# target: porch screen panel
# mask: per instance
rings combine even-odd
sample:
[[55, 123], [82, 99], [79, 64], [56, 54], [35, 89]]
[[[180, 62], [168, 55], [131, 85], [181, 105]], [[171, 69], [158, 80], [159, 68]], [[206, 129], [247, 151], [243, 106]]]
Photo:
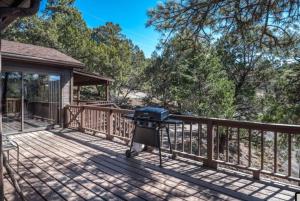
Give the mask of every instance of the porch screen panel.
[[59, 124], [60, 120], [60, 109], [59, 111], [60, 105], [60, 76], [52, 75], [50, 75], [49, 78], [49, 103], [50, 101], [49, 108], [49, 118], [51, 122], [51, 124]]
[[59, 98], [60, 86], [60, 76], [53, 75], [33, 74], [24, 74], [24, 130], [32, 129], [40, 127], [47, 127], [51, 125], [59, 124], [59, 104], [60, 96]]

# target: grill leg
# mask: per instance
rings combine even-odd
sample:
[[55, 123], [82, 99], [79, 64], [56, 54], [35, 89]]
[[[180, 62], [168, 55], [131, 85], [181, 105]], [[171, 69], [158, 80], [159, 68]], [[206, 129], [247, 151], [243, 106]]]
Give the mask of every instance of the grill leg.
[[173, 151], [173, 150], [170, 138], [169, 127], [166, 126], [166, 130], [168, 138], [169, 147], [172, 160], [173, 159], [177, 158], [176, 157], [176, 155]]
[[136, 134], [135, 129], [135, 127], [133, 133], [132, 138], [130, 144], [130, 149], [128, 150], [126, 150], [126, 157], [130, 158], [132, 154], [131, 151], [132, 153], [132, 148], [134, 140], [135, 134]]
[[169, 129], [166, 125], [166, 130], [168, 138], [169, 148], [170, 150], [170, 154], [173, 154], [171, 142], [170, 138]]
[[160, 162], [160, 167], [162, 167], [162, 163], [161, 150], [161, 142], [160, 144], [161, 140], [160, 131], [159, 133], [160, 129], [158, 129], [157, 132], [158, 138], [159, 136], [158, 143], [159, 154]]
[[135, 134], [135, 130], [134, 132], [131, 140], [130, 147], [130, 152], [132, 149], [133, 143]]
[[159, 146], [159, 153], [160, 163], [160, 167], [162, 167], [162, 162], [161, 149], [160, 144]]

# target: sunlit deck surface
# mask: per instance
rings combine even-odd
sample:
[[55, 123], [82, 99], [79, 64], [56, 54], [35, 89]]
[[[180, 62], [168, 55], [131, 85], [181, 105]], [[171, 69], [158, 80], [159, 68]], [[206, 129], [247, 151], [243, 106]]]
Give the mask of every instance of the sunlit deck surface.
[[[67, 130], [57, 130], [55, 131], [42, 131], [25, 134], [15, 135], [14, 139], [20, 144], [20, 166], [18, 180], [27, 200], [31, 201], [52, 200], [294, 200], [295, 191], [300, 191], [299, 188], [269, 181], [258, 181], [244, 175], [226, 172], [222, 170], [215, 170], [204, 168], [201, 164], [178, 157], [175, 161], [164, 157], [163, 169], [158, 166], [158, 156], [152, 153], [144, 152], [133, 159], [128, 159], [123, 155], [127, 147], [119, 143], [106, 140], [102, 138], [81, 133], [77, 131]], [[5, 200], [19, 200], [18, 195], [14, 190], [9, 180], [5, 179]], [[16, 152], [11, 151], [10, 163], [16, 171]]]

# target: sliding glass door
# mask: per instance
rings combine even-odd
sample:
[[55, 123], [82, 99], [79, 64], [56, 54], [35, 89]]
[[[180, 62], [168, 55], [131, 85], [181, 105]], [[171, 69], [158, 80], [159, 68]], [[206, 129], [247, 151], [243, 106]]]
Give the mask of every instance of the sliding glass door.
[[22, 130], [21, 123], [21, 119], [22, 111], [21, 113], [22, 94], [22, 78], [21, 73], [17, 72], [3, 72], [5, 73], [1, 73], [1, 93], [2, 99], [1, 103], [2, 111], [2, 124], [3, 132], [6, 133], [18, 132]]
[[1, 81], [8, 84], [7, 85], [3, 84], [2, 108], [5, 108], [3, 118], [3, 127], [5, 133], [16, 133], [22, 131], [26, 131], [37, 130], [43, 128], [48, 128], [60, 123], [60, 76], [48, 74], [27, 73], [11, 72], [1, 73]]

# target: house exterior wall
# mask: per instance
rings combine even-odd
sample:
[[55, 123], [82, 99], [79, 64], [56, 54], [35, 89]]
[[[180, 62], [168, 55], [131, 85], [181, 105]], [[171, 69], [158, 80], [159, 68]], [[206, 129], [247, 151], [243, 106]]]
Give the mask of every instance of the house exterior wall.
[[48, 65], [42, 64], [32, 63], [28, 63], [17, 61], [7, 60], [3, 59], [2, 64], [2, 71], [9, 71], [22, 72], [43, 73], [60, 75], [61, 79], [60, 84], [61, 82], [61, 89], [60, 96], [61, 94], [60, 103], [61, 101], [60, 108], [61, 109], [60, 116], [60, 120], [61, 118], [60, 124], [63, 125], [63, 108], [67, 105], [71, 104], [72, 100], [71, 92], [72, 90], [72, 77], [73, 69], [66, 69], [62, 67], [56, 67]]

